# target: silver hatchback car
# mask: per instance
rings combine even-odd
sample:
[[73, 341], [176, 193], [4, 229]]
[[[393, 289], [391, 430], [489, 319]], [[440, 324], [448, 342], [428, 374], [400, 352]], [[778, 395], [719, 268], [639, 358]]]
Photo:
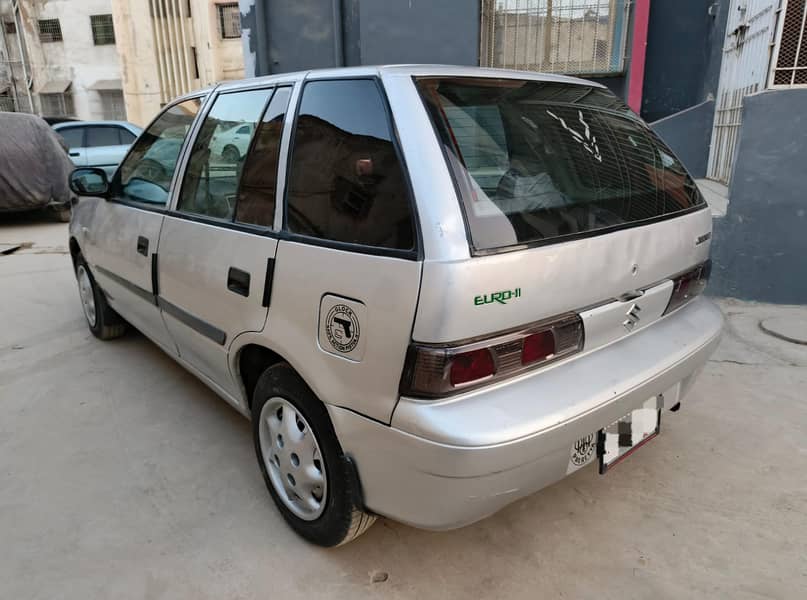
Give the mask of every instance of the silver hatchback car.
[[[624, 103], [600, 85], [574, 78], [498, 70], [434, 66], [388, 66], [313, 71], [225, 84], [175, 100], [156, 118], [137, 141], [110, 182], [98, 169], [76, 169], [70, 185], [82, 198], [74, 210], [69, 242], [86, 319], [97, 338], [111, 339], [133, 325], [252, 421], [256, 454], [266, 485], [284, 518], [303, 537], [325, 547], [347, 542], [366, 530], [378, 514], [425, 529], [449, 529], [471, 523], [588, 465], [603, 473], [659, 433], [662, 417], [677, 408], [720, 339], [722, 315], [713, 303], [700, 295], [709, 277], [710, 212], [688, 173], [668, 148]], [[252, 137], [243, 156], [217, 151], [217, 135], [247, 125]]]

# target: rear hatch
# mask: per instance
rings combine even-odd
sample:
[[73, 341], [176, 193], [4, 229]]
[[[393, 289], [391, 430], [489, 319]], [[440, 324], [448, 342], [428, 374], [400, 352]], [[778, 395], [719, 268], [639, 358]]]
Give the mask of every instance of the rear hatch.
[[428, 77], [415, 80], [440, 140], [455, 181], [467, 228], [471, 259], [458, 262], [426, 262], [413, 338], [418, 344], [449, 345], [498, 336], [534, 325], [579, 314], [582, 324], [580, 350], [593, 350], [649, 325], [677, 306], [676, 293], [685, 300], [701, 290], [707, 276], [711, 216], [694, 182], [672, 152], [642, 120], [606, 89], [592, 85], [512, 79]]

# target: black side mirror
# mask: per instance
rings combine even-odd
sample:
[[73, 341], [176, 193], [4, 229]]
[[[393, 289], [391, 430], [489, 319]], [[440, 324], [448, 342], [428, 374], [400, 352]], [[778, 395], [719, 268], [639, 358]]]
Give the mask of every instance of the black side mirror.
[[109, 184], [106, 173], [103, 169], [97, 168], [77, 168], [71, 174], [69, 180], [69, 188], [76, 194], [80, 196], [107, 197], [109, 193]]

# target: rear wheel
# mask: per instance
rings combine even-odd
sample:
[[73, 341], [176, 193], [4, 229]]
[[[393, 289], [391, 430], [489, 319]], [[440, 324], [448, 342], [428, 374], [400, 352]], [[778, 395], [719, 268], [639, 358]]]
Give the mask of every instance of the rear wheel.
[[125, 321], [109, 306], [103, 293], [97, 286], [86, 262], [79, 253], [76, 260], [76, 276], [78, 284], [80, 298], [84, 314], [91, 332], [100, 339], [107, 340], [119, 337], [125, 333], [126, 327]]
[[269, 492], [287, 523], [302, 537], [320, 546], [334, 546], [346, 543], [363, 534], [376, 518], [361, 509], [359, 481], [350, 461], [344, 456], [324, 406], [288, 364], [282, 362], [264, 371], [256, 385], [252, 407], [254, 443], [259, 464]]

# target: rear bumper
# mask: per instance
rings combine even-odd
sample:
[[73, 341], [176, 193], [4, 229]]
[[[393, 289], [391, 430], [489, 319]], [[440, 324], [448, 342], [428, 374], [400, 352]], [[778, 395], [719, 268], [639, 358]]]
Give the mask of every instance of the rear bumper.
[[345, 452], [352, 456], [358, 468], [366, 506], [370, 510], [408, 524], [427, 529], [451, 529], [479, 520], [518, 499], [549, 485], [566, 476], [571, 446], [577, 439], [611, 424], [650, 398], [663, 393], [665, 409], [679, 402], [719, 342], [723, 319], [718, 307], [701, 297], [649, 327], [608, 346], [511, 381], [445, 401], [429, 402], [401, 398], [389, 427], [345, 409], [328, 406], [338, 436]]

